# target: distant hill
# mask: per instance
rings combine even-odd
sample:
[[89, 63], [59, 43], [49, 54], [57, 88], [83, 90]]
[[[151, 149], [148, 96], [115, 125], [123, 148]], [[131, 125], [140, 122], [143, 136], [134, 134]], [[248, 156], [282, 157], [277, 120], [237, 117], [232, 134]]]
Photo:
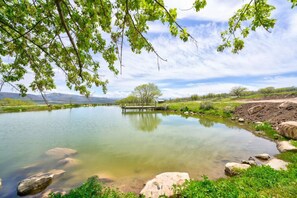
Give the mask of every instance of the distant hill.
[[[45, 94], [46, 99], [47, 99], [50, 104], [100, 104], [112, 104], [117, 100], [115, 99], [100, 97], [91, 97], [87, 98], [84, 96], [56, 93], [52, 93], [50, 94]], [[27, 94], [27, 96], [26, 97], [22, 97], [17, 93], [4, 92], [0, 92], [0, 99], [7, 98], [17, 99], [22, 100], [27, 100], [32, 101], [38, 103], [44, 103], [44, 101], [41, 95]]]

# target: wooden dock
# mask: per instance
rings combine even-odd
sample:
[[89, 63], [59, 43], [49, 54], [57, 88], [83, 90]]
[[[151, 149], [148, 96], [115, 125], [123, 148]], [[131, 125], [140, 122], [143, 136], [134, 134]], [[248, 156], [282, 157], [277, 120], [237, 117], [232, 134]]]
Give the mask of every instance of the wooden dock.
[[122, 106], [121, 109], [122, 107], [122, 112], [126, 112], [127, 110], [131, 110], [146, 111], [151, 111], [166, 110], [167, 108], [168, 107], [152, 106]]

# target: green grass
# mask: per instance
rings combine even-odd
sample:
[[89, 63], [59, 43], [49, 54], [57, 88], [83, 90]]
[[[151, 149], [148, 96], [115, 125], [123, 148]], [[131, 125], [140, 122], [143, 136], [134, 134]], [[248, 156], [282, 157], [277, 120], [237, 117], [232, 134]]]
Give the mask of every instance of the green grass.
[[[63, 109], [72, 108], [76, 108], [81, 107], [86, 105], [83, 104], [56, 104], [58, 105], [53, 105], [49, 106], [45, 105], [29, 105], [11, 106], [0, 106], [0, 113], [4, 113], [19, 112], [36, 111], [47, 111]], [[98, 106], [95, 104], [91, 104], [93, 105], [87, 105], [90, 106]]]
[[228, 101], [230, 100], [224, 100], [226, 101], [214, 102], [206, 102], [204, 101], [200, 102], [196, 101], [184, 102], [172, 102], [164, 104], [167, 105], [169, 110], [183, 113], [184, 112], [186, 111], [205, 115], [219, 116], [222, 117], [231, 117], [233, 112], [234, 111], [236, 107], [240, 105], [240, 103], [232, 102]]
[[254, 125], [256, 126], [254, 127], [256, 131], [261, 131], [265, 133], [265, 136], [271, 139], [283, 140], [287, 139], [279, 135], [275, 129], [268, 123], [264, 122], [264, 123], [258, 125]]
[[135, 198], [140, 197], [133, 193], [122, 193], [114, 189], [105, 187], [104, 188], [103, 184], [98, 181], [98, 177], [91, 177], [81, 186], [77, 188], [73, 189], [67, 194], [65, 195], [51, 193], [49, 197], [52, 198]]
[[5, 99], [1, 99], [0, 102], [0, 107], [3, 106], [17, 106], [28, 105], [26, 106], [30, 105], [34, 105], [36, 104], [32, 101], [24, 100], [20, 100], [8, 98], [3, 98]]

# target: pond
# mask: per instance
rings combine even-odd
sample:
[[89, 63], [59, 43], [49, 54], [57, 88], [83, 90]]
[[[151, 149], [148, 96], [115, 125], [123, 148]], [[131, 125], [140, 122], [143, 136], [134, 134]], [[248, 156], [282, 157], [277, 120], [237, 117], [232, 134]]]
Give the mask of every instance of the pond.
[[[187, 118], [177, 115], [162, 113], [140, 113], [136, 112], [122, 113], [120, 107], [112, 107], [92, 107], [51, 111], [0, 114], [0, 175], [3, 185], [0, 191], [0, 197], [15, 197], [18, 182], [29, 176], [42, 171], [48, 171], [55, 168], [63, 169], [67, 172], [48, 188], [61, 189], [68, 189], [79, 185], [89, 177], [96, 175], [107, 180], [109, 185], [117, 187], [121, 190], [139, 192], [145, 182], [161, 172], [188, 172], [191, 178], [200, 179], [204, 174], [211, 178], [224, 177], [224, 166], [226, 162], [233, 161], [237, 162], [263, 152], [273, 155], [278, 153], [275, 143], [258, 137], [246, 130], [236, 123], [203, 118]], [[46, 151], [56, 147], [73, 148], [79, 152], [74, 158], [80, 162], [77, 166], [69, 168], [58, 167], [57, 161], [48, 159], [45, 154]]]

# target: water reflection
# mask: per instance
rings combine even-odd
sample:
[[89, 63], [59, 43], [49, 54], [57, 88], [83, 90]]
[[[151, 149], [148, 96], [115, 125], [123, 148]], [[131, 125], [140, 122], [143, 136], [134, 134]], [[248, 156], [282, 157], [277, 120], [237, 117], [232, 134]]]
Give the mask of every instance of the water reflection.
[[209, 119], [205, 118], [200, 118], [199, 121], [199, 123], [205, 127], [209, 128], [212, 127], [213, 127], [215, 122]]
[[131, 112], [127, 112], [123, 115], [127, 115], [135, 128], [144, 132], [152, 132], [157, 129], [158, 126], [162, 121], [163, 120], [159, 118], [157, 113], [145, 113]]

